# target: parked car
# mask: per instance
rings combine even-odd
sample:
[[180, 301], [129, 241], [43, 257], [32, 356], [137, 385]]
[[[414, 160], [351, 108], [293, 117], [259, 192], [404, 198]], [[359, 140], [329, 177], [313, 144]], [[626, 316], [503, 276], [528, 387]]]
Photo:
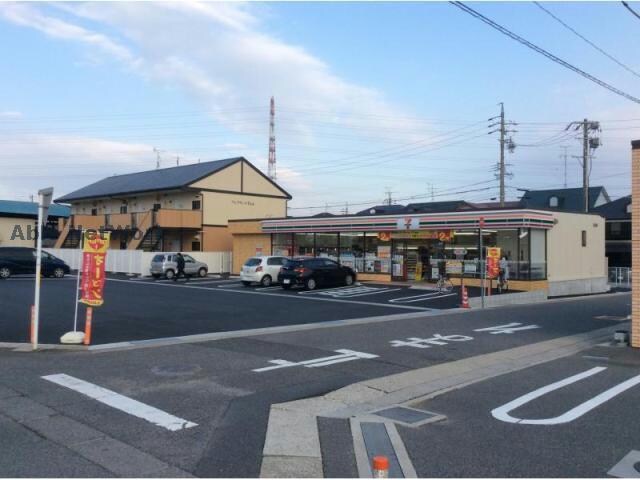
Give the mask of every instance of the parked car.
[[[37, 249], [28, 247], [0, 247], [0, 279], [6, 279], [15, 274], [35, 274], [36, 270]], [[62, 278], [70, 272], [70, 267], [62, 260], [52, 255], [45, 251], [42, 251], [41, 269], [42, 275], [49, 277]]]
[[332, 260], [325, 258], [294, 258], [285, 262], [278, 276], [278, 281], [281, 285], [283, 289], [288, 289], [294, 285], [302, 285], [309, 290], [314, 290], [317, 286], [347, 285], [352, 285], [356, 280], [356, 274], [354, 270], [349, 267], [343, 266]]
[[[175, 260], [176, 253], [163, 253], [155, 255], [152, 259], [150, 269], [151, 275], [155, 278], [159, 278], [163, 276], [167, 279], [173, 279], [177, 272], [177, 264]], [[206, 263], [197, 261], [189, 255], [182, 253], [185, 263], [184, 271], [187, 276], [193, 276], [206, 277], [208, 270], [208, 266]]]
[[255, 282], [259, 283], [263, 286], [267, 287], [277, 280], [281, 268], [287, 260], [287, 257], [277, 256], [265, 256], [263, 257], [252, 257], [247, 260], [243, 266], [240, 275], [240, 279], [245, 286], [248, 286]]

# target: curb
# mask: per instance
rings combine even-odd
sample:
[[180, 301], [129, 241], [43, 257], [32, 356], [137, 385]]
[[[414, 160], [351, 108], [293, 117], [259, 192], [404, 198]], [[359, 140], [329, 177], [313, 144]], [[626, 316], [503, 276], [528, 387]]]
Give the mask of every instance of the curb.
[[[272, 405], [269, 417], [260, 474], [260, 478], [290, 478], [294, 477], [313, 478], [323, 477], [322, 458], [317, 421], [317, 417], [346, 418], [353, 420], [363, 416], [370, 420], [370, 412], [389, 406], [412, 405], [462, 387], [488, 379], [568, 356], [593, 346], [610, 337], [619, 326], [612, 326], [593, 331], [503, 350], [360, 382], [338, 389], [323, 396]], [[360, 455], [359, 465], [364, 463]], [[354, 437], [356, 448], [359, 441]]]

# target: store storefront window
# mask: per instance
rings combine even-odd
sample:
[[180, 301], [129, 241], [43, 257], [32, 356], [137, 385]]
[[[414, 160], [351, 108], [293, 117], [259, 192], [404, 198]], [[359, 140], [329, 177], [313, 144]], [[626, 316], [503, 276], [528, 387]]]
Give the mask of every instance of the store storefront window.
[[293, 238], [294, 238], [292, 233], [277, 233], [272, 235], [272, 254], [277, 256], [278, 255], [290, 257], [293, 255]]
[[314, 233], [295, 233], [294, 236], [294, 256], [314, 256]]
[[531, 241], [531, 246], [530, 250], [531, 254], [531, 273], [530, 280], [541, 280], [546, 279], [546, 231], [538, 229], [530, 229]]
[[338, 233], [316, 233], [316, 256], [321, 257], [328, 258], [335, 261], [338, 261]]
[[380, 239], [376, 233], [367, 233], [365, 240], [365, 250], [364, 271], [367, 273], [380, 273], [387, 274], [391, 273], [391, 240], [384, 241]]
[[344, 232], [339, 235], [340, 251], [340, 262], [341, 264], [352, 268], [358, 272], [364, 272], [364, 232]]

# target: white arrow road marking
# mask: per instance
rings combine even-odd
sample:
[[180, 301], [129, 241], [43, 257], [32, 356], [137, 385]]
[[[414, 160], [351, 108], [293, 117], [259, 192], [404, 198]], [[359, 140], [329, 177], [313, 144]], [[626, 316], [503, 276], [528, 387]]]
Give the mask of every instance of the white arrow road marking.
[[338, 363], [361, 359], [370, 359], [379, 357], [377, 355], [345, 349], [339, 349], [334, 351], [340, 354], [337, 355], [325, 357], [299, 362], [293, 362], [281, 359], [271, 360], [268, 362], [275, 365], [271, 366], [251, 370], [257, 372], [263, 372], [283, 368], [297, 366], [303, 366], [309, 368], [322, 367]]
[[520, 326], [523, 324], [515, 322], [513, 323], [502, 325], [485, 328], [477, 329], [473, 330], [476, 332], [487, 332], [491, 334], [512, 334], [517, 331], [527, 330], [541, 328], [541, 327], [537, 325], [533, 325]]
[[197, 426], [197, 424], [172, 415], [156, 408], [104, 388], [66, 374], [55, 374], [41, 377], [44, 379], [64, 387], [74, 390], [91, 398], [114, 408], [147, 421], [171, 431], [176, 431]]
[[607, 390], [559, 416], [553, 418], [539, 419], [523, 419], [512, 417], [509, 412], [528, 403], [533, 400], [553, 391], [584, 379], [601, 372], [607, 369], [607, 367], [594, 367], [594, 368], [538, 389], [514, 400], [502, 406], [491, 411], [493, 417], [504, 422], [513, 423], [537, 425], [554, 425], [568, 423], [578, 418], [630, 388], [640, 383], [640, 375], [631, 378]]

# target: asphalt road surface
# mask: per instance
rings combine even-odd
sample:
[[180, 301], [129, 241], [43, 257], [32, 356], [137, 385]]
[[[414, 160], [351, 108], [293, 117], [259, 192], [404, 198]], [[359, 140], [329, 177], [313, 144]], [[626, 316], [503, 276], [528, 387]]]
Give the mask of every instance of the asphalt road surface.
[[[640, 356], [626, 348], [626, 360], [618, 347], [596, 349], [571, 357], [495, 378], [443, 395], [417, 406], [447, 416], [446, 420], [418, 428], [398, 427], [419, 476], [426, 477], [606, 477], [608, 472], [630, 452], [640, 450], [640, 431], [636, 420], [640, 395], [638, 384], [595, 406], [594, 398], [609, 389], [615, 388], [640, 374]], [[510, 411], [510, 417], [537, 423], [510, 423], [492, 415], [492, 411], [518, 398], [557, 382], [565, 384]], [[593, 410], [568, 415], [566, 423], [554, 423], [556, 418], [589, 401]], [[584, 372], [597, 372], [570, 384], [568, 379]], [[627, 470], [625, 477], [640, 475], [640, 470]]]
[[[227, 280], [211, 278], [174, 281], [119, 277], [106, 280], [104, 305], [94, 309], [92, 336], [92, 345], [128, 341], [134, 341], [178, 336], [340, 320], [410, 312], [426, 312], [457, 307], [460, 299], [458, 290], [443, 295], [436, 291], [381, 284], [367, 284], [318, 290], [309, 292], [297, 288], [286, 291], [277, 286], [263, 288], [258, 286], [244, 287], [238, 279]], [[39, 339], [41, 343], [59, 343], [60, 336], [73, 329], [76, 280], [72, 275], [61, 279], [42, 279]], [[3, 310], [0, 319], [0, 342], [28, 342], [31, 306], [33, 302], [34, 278], [25, 276], [12, 278], [0, 283], [0, 304]], [[80, 305], [78, 329], [84, 330], [85, 307]], [[477, 294], [479, 289], [472, 289], [471, 295]]]
[[[159, 464], [168, 466], [165, 475], [176, 475], [171, 469], [207, 477], [258, 476], [270, 404], [321, 395], [355, 382], [614, 325], [627, 325], [624, 320], [630, 311], [630, 295], [618, 294], [490, 310], [426, 316], [419, 318], [262, 335], [205, 342], [97, 353], [83, 352], [47, 351], [31, 354], [0, 350], [0, 425], [12, 435], [0, 435], [0, 475], [9, 476], [108, 476], [117, 473], [139, 477], [152, 471], [157, 477]], [[488, 398], [491, 388], [477, 398], [477, 411], [485, 412], [539, 384], [532, 380], [528, 386], [516, 389], [505, 382], [493, 399]], [[455, 451], [459, 443], [472, 447], [453, 434], [429, 440], [439, 449]], [[164, 415], [176, 416], [181, 424], [198, 424], [172, 431], [153, 422]], [[104, 390], [91, 397], [99, 386], [126, 398], [107, 404]], [[445, 464], [431, 470], [418, 465], [420, 474], [449, 475]], [[42, 377], [49, 376], [73, 376], [70, 386], [64, 386]], [[491, 476], [520, 471], [531, 477], [537, 470], [496, 470]], [[602, 448], [595, 430], [589, 449]], [[552, 371], [555, 379], [569, 373], [569, 369]], [[152, 419], [144, 418], [152, 408], [162, 411]], [[541, 462], [534, 449], [526, 462]], [[325, 434], [322, 446], [326, 454], [331, 450]], [[167, 289], [178, 296], [188, 288]], [[516, 448], [514, 436], [510, 445], [502, 441], [503, 448]], [[236, 295], [245, 303], [252, 294]], [[223, 291], [212, 298], [234, 295]], [[335, 304], [340, 308], [349, 308], [349, 304]], [[331, 310], [331, 301], [321, 305]], [[500, 448], [491, 453], [498, 458]], [[474, 476], [469, 468], [463, 474]], [[476, 400], [468, 399], [471, 408]], [[163, 288], [148, 286], [153, 291]]]

